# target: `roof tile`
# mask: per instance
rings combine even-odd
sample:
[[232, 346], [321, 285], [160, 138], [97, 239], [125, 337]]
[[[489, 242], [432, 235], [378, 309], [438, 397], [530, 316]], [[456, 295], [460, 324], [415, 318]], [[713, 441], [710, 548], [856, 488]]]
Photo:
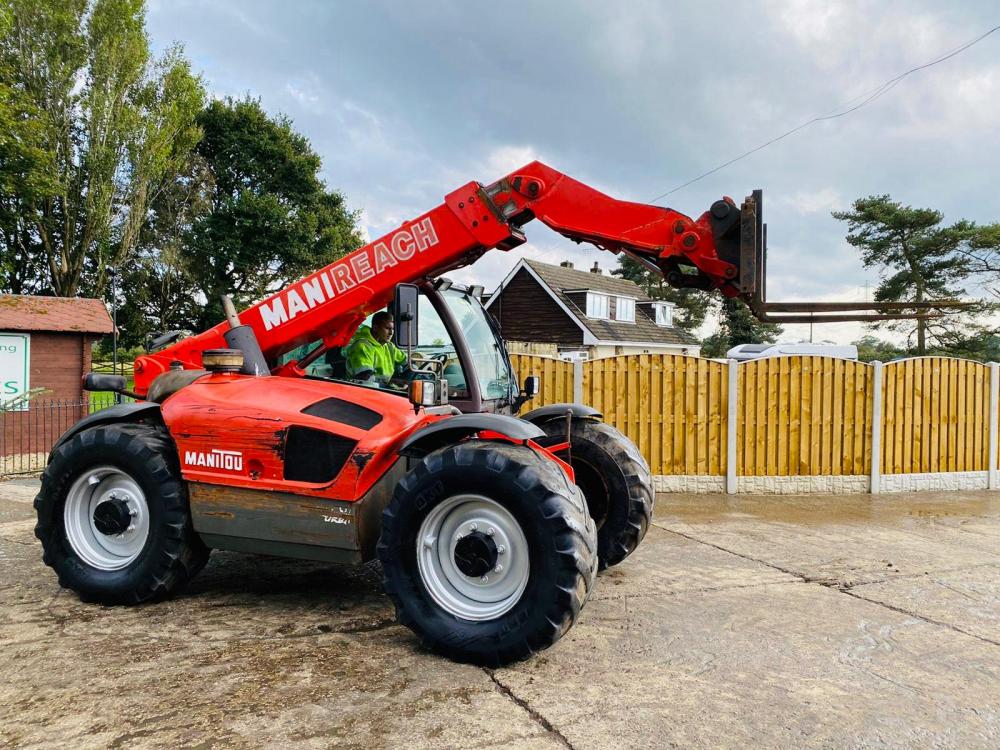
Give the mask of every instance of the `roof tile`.
[[574, 303], [564, 290], [583, 289], [610, 294], [634, 297], [641, 303], [652, 299], [634, 282], [616, 277], [552, 265], [533, 260], [525, 259], [525, 263], [534, 271], [559, 299], [598, 340], [652, 343], [664, 345], [697, 346], [699, 341], [690, 334], [675, 326], [660, 326], [637, 304], [634, 323], [591, 319]]
[[40, 331], [106, 334], [115, 330], [104, 302], [100, 299], [51, 297], [20, 295], [0, 295], [0, 330], [11, 331]]

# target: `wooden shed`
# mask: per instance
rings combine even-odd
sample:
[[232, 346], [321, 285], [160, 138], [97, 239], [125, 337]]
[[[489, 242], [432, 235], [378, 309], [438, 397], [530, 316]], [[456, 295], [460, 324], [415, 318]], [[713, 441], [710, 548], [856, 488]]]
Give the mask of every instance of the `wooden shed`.
[[81, 382], [83, 375], [91, 370], [91, 347], [96, 340], [113, 332], [112, 320], [103, 301], [98, 299], [3, 295], [0, 299], [0, 408], [2, 455], [46, 451], [66, 426], [87, 413], [86, 397]]

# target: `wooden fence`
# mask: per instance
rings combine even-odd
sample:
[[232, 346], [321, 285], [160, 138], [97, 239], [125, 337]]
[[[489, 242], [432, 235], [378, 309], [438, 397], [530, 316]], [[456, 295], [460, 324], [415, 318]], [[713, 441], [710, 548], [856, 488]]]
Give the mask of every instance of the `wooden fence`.
[[[605, 420], [630, 437], [639, 447], [656, 475], [768, 477], [865, 476], [991, 471], [990, 445], [996, 455], [998, 366], [941, 357], [916, 358], [885, 364], [868, 364], [833, 358], [798, 356], [768, 358], [737, 364], [677, 355], [626, 355], [571, 364], [540, 356], [513, 355], [517, 376], [541, 375], [542, 391], [531, 406], [573, 401], [590, 405], [603, 412]], [[873, 461], [873, 447], [880, 455]]]

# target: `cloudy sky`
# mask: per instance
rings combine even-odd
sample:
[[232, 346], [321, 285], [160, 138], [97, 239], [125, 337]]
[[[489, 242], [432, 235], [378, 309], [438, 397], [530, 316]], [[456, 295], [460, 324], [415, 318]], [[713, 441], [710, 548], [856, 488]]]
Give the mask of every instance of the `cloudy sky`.
[[[259, 96], [267, 110], [287, 114], [324, 159], [324, 178], [362, 212], [365, 229], [373, 239], [439, 203], [446, 192], [472, 179], [487, 183], [535, 157], [618, 198], [647, 201], [816, 115], [827, 113], [905, 71], [941, 56], [1000, 24], [997, 0], [870, 2], [787, 0], [727, 3], [582, 0], [575, 2], [356, 2], [221, 0], [151, 0], [147, 26], [156, 49], [181, 41], [214, 96]], [[659, 202], [696, 217], [722, 194], [740, 199], [756, 187], [764, 190], [770, 249], [768, 294], [771, 299], [863, 299], [878, 275], [862, 269], [856, 251], [844, 242], [845, 227], [829, 214], [860, 196], [887, 193], [903, 203], [941, 209], [949, 220], [1000, 221], [1000, 35], [999, 31], [955, 58], [908, 77], [872, 104], [846, 117], [814, 125]], [[530, 224], [527, 245], [510, 253], [492, 253], [453, 277], [495, 287], [520, 256], [613, 268], [615, 257], [571, 244], [540, 225]], [[816, 337], [848, 342], [862, 331], [857, 325], [817, 326]], [[785, 338], [795, 340], [805, 331], [789, 326]]]

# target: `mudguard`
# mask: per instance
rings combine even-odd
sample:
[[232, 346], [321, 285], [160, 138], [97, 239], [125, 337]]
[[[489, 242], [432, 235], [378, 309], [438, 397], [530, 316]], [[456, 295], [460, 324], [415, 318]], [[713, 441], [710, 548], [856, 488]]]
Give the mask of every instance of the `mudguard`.
[[591, 407], [580, 404], [570, 403], [562, 404], [553, 404], [537, 408], [523, 415], [520, 419], [537, 425], [556, 419], [565, 419], [567, 411], [572, 412], [572, 419], [600, 419], [604, 414]]
[[440, 448], [454, 443], [467, 436], [480, 431], [487, 430], [499, 433], [515, 440], [536, 440], [546, 434], [535, 425], [522, 419], [503, 415], [487, 413], [475, 413], [458, 415], [441, 420], [416, 431], [405, 440], [399, 451], [401, 455], [414, 458], [420, 458]]
[[65, 432], [53, 446], [52, 452], [83, 430], [102, 424], [128, 422], [136, 422], [140, 418], [159, 414], [160, 408], [159, 404], [148, 402], [136, 402], [119, 404], [96, 412], [78, 421]]

